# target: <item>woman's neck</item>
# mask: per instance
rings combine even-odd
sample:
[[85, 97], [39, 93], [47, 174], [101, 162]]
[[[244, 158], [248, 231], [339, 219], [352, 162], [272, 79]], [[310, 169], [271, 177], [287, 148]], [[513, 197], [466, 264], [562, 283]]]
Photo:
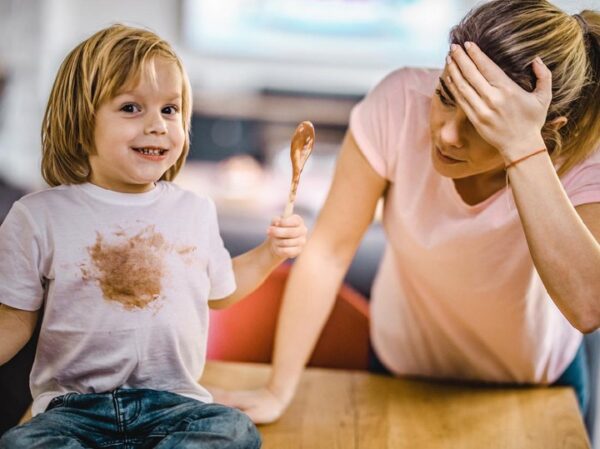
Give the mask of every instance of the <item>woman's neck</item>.
[[465, 203], [472, 206], [481, 203], [506, 186], [506, 176], [504, 168], [494, 171], [471, 176], [465, 178], [453, 179], [454, 184], [457, 191]]

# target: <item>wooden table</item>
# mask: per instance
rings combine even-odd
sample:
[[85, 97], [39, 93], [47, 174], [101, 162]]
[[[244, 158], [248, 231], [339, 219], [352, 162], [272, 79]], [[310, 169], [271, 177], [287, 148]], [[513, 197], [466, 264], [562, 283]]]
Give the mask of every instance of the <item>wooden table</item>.
[[[282, 418], [274, 424], [259, 427], [263, 438], [263, 449], [405, 449], [467, 449], [517, 448], [522, 449], [586, 448], [590, 446], [573, 391], [568, 388], [488, 388], [424, 381], [399, 379], [359, 372], [319, 369], [306, 369], [294, 400]], [[268, 377], [270, 368], [264, 365], [220, 362], [209, 362], [202, 380], [206, 384], [227, 388], [252, 388], [263, 385]]]

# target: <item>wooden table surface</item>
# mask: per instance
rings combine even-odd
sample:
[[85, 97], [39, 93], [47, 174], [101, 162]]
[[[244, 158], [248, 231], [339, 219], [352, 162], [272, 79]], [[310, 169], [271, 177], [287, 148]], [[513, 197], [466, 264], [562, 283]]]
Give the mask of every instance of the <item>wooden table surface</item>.
[[[298, 391], [290, 407], [279, 421], [273, 424], [259, 427], [263, 440], [263, 449], [296, 449], [428, 449], [432, 448], [457, 449], [523, 448], [527, 449], [586, 448], [590, 446], [574, 394], [570, 388], [492, 388], [393, 378], [361, 372], [310, 368], [305, 371]], [[264, 365], [213, 361], [208, 363], [202, 380], [205, 385], [213, 385], [225, 388], [252, 388], [263, 385], [268, 377], [270, 368]]]

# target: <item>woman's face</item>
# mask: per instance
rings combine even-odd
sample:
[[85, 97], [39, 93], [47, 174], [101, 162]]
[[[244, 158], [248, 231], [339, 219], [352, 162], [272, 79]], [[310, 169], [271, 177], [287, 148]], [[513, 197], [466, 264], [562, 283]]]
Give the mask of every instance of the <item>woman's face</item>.
[[498, 150], [482, 138], [469, 121], [464, 112], [457, 103], [448, 89], [445, 81], [446, 75], [446, 69], [444, 69], [437, 86], [432, 101], [430, 113], [430, 124], [432, 147], [432, 160], [434, 168], [443, 176], [456, 179], [503, 170], [504, 162], [502, 157]]

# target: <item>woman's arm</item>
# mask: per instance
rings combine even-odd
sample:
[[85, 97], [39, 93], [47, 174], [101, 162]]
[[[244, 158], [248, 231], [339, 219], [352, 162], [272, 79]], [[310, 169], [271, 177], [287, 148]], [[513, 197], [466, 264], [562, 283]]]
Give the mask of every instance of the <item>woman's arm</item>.
[[548, 292], [558, 307], [572, 325], [582, 332], [592, 332], [600, 326], [600, 203], [585, 204], [574, 209], [561, 184], [550, 159], [547, 155], [540, 155], [523, 161], [508, 169], [511, 185], [530, 251], [537, 270]]
[[[546, 147], [541, 132], [552, 96], [552, 79], [550, 71], [538, 57], [531, 65], [538, 81], [533, 92], [524, 91], [515, 83], [472, 42], [466, 52], [459, 46], [453, 46], [447, 65], [449, 87], [472, 124], [482, 137], [497, 148], [505, 159], [512, 189], [534, 264], [549, 294], [557, 306], [574, 327], [583, 332], [591, 332], [600, 326], [600, 204], [590, 204], [575, 209], [568, 198], [546, 151], [521, 160], [535, 150]], [[510, 163], [520, 160], [517, 164]]]
[[39, 311], [28, 311], [17, 309], [0, 304], [0, 366], [8, 362], [22, 349], [32, 336], [36, 325]]
[[303, 369], [315, 345], [319, 335], [331, 311], [344, 275], [365, 232], [372, 221], [376, 205], [386, 188], [388, 182], [376, 173], [362, 154], [352, 136], [349, 132], [344, 140], [330, 191], [316, 223], [306, 248], [295, 263], [287, 283], [278, 321], [274, 353], [272, 374], [266, 389], [244, 392], [221, 392], [215, 396], [218, 401], [242, 409], [257, 423], [265, 423], [277, 420], [293, 396]]
[[226, 298], [208, 301], [211, 309], [221, 309], [232, 305], [247, 296], [263, 283], [269, 274], [286, 259], [296, 257], [302, 250], [306, 242], [306, 236], [307, 230], [301, 217], [295, 214], [285, 218], [278, 217], [274, 218], [267, 232], [268, 238], [259, 246], [232, 259], [236, 285], [236, 289], [234, 293]]

